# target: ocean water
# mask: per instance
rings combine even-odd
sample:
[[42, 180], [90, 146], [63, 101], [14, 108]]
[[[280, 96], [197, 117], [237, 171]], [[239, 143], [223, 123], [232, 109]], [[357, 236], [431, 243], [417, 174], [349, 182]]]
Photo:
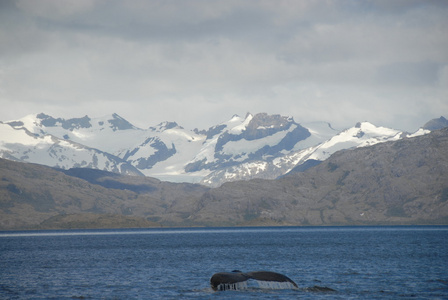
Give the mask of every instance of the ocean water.
[[[0, 232], [0, 299], [412, 299], [448, 299], [448, 226], [423, 226], [419, 227], [315, 227], [168, 229], [55, 231], [21, 232]], [[243, 290], [214, 292], [210, 287], [209, 278], [216, 272], [231, 271], [235, 269], [245, 272], [263, 270], [278, 272], [286, 275], [298, 284], [299, 289], [275, 289], [252, 287]]]

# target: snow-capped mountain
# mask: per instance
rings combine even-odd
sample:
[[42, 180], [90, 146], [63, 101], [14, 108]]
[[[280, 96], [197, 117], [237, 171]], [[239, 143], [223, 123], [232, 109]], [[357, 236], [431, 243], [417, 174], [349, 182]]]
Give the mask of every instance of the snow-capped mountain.
[[9, 124], [0, 123], [0, 157], [17, 161], [36, 163], [64, 169], [77, 167], [82, 168], [92, 168], [130, 175], [141, 175], [143, 174], [129, 163], [115, 156], [97, 149], [91, 148], [76, 142], [59, 138], [51, 134], [41, 133], [41, 135], [33, 133], [17, 124], [20, 127], [15, 127]]
[[[37, 163], [65, 169], [76, 167], [94, 168], [119, 173], [150, 176], [169, 181], [199, 182], [211, 186], [218, 186], [227, 181], [242, 180], [253, 178], [276, 178], [285, 174], [295, 168], [303, 169], [325, 159], [338, 150], [366, 146], [411, 136], [396, 130], [375, 126], [367, 122], [362, 123], [341, 132], [334, 130], [328, 123], [322, 122], [300, 124], [295, 122], [293, 118], [263, 113], [242, 117], [235, 115], [230, 120], [202, 131], [185, 129], [174, 122], [165, 122], [146, 129], [136, 127], [118, 115], [114, 114], [98, 118], [85, 117], [68, 119], [54, 118], [42, 113], [27, 116], [22, 119], [0, 123], [0, 157], [18, 161]], [[429, 129], [421, 129], [416, 135], [428, 133]]]
[[236, 115], [229, 121], [216, 126], [210, 129], [201, 151], [185, 168], [187, 172], [194, 172], [200, 170], [210, 170], [200, 183], [211, 186], [217, 186], [225, 182], [230, 181], [256, 178], [275, 178], [283, 174], [284, 168], [274, 167], [274, 161], [285, 156], [318, 144], [334, 136], [337, 132], [327, 123], [322, 122], [310, 123], [305, 127], [295, 122], [293, 118], [276, 115], [269, 115], [262, 113], [254, 116], [249, 113], [244, 119]]
[[310, 143], [308, 139], [321, 142], [318, 135], [312, 136], [309, 130], [297, 123], [291, 118], [278, 115], [269, 115], [262, 113], [254, 116], [249, 114], [244, 118], [235, 116], [227, 122], [214, 127], [209, 130], [205, 141], [200, 151], [190, 163], [186, 167], [186, 172], [192, 172], [205, 169], [210, 170], [215, 170], [222, 169], [223, 166], [232, 166], [257, 160], [269, 160], [275, 157], [283, 155], [291, 151], [303, 148], [305, 145]]
[[[281, 156], [278, 156], [271, 160], [263, 160], [253, 161], [236, 166], [229, 167], [212, 173], [207, 176], [203, 179], [203, 184], [214, 186], [218, 186], [225, 182], [239, 180], [245, 180], [255, 178], [274, 179], [289, 172], [295, 167], [302, 166], [302, 170], [328, 158], [332, 154], [340, 150], [373, 145], [378, 143], [400, 139], [403, 133], [399, 131], [383, 127], [379, 127], [367, 122], [355, 124], [356, 125], [335, 135], [320, 143], [316, 143], [312, 146], [295, 150]], [[322, 130], [310, 129], [310, 132], [322, 132]]]
[[[119, 161], [133, 167], [137, 173], [155, 177], [170, 175], [179, 175], [182, 171], [184, 163], [193, 158], [201, 146], [202, 136], [190, 131], [186, 130], [174, 123], [165, 122], [149, 129], [139, 129], [118, 115], [114, 114], [98, 118], [85, 117], [69, 119], [54, 118], [42, 113], [35, 115], [29, 115], [19, 120], [7, 122], [1, 125], [8, 127], [14, 131], [25, 130], [37, 139], [51, 136], [61, 145], [76, 144], [100, 153], [107, 153], [111, 160]], [[115, 168], [112, 161], [108, 162], [103, 165], [95, 165], [95, 156], [90, 159], [84, 157], [79, 163], [80, 155], [68, 155], [63, 159], [37, 152], [34, 148], [29, 149], [26, 142], [15, 141], [12, 146], [10, 140], [11, 135], [1, 134], [0, 149], [1, 157], [7, 157], [16, 152], [16, 160], [30, 162], [39, 162], [43, 164], [62, 168], [83, 167], [91, 167], [121, 173], [120, 168]], [[35, 160], [22, 155], [17, 155], [21, 152], [35, 152]]]

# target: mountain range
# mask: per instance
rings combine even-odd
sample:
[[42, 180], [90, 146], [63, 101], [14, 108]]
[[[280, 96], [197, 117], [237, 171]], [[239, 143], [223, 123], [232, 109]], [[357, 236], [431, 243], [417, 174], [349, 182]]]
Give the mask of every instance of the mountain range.
[[[368, 146], [337, 151], [322, 162], [309, 160], [305, 169], [300, 164], [276, 180], [258, 179], [230, 182], [214, 188], [199, 184], [166, 182], [146, 176], [131, 176], [97, 169], [83, 168], [62, 169], [4, 159], [0, 159], [0, 230], [35, 229], [99, 228], [177, 226], [319, 225], [392, 225], [415, 224], [448, 224], [448, 127], [413, 137], [398, 138]], [[358, 131], [365, 128], [365, 124], [360, 124]]]
[[354, 127], [341, 131], [334, 130], [329, 123], [323, 122], [300, 124], [290, 117], [261, 113], [253, 115], [249, 113], [244, 117], [235, 115], [227, 121], [205, 130], [186, 130], [175, 122], [165, 122], [146, 129], [138, 128], [117, 114], [96, 118], [85, 117], [68, 119], [57, 118], [42, 113], [34, 115], [30, 115], [18, 120], [0, 122], [0, 157], [19, 162], [30, 162], [67, 170], [73, 168], [90, 168], [128, 175], [154, 177], [165, 181], [198, 183], [215, 188], [226, 182], [257, 178], [272, 179], [278, 178], [293, 170], [302, 171], [323, 161], [339, 150], [368, 146], [388, 141], [393, 141], [429, 133], [430, 131], [447, 126], [448, 122], [444, 117], [430, 121], [418, 131], [412, 134], [388, 128], [379, 127], [367, 122], [357, 123]]

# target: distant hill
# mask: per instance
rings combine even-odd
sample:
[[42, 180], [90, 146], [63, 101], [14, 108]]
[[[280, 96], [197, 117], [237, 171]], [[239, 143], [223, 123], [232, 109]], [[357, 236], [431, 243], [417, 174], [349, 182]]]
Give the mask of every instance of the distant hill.
[[[66, 228], [71, 227], [64, 223], [70, 223], [75, 227], [83, 228], [90, 227], [94, 228], [115, 227], [142, 227], [176, 224], [186, 224], [185, 215], [189, 213], [197, 196], [209, 189], [199, 185], [162, 182], [153, 178], [137, 176], [125, 176], [97, 170], [85, 169], [61, 170], [35, 164], [23, 163], [0, 159], [0, 229], [13, 229]], [[77, 215], [79, 221], [77, 226], [74, 220], [70, 215]], [[115, 215], [116, 223], [111, 222]]]
[[97, 170], [79, 168], [67, 170], [56, 169], [40, 165], [0, 159], [0, 230], [60, 228], [101, 228], [173, 226], [294, 225], [363, 225], [408, 224], [448, 224], [448, 127], [425, 135], [397, 140], [349, 150], [338, 151], [321, 163], [288, 174], [278, 180], [267, 180], [257, 179], [227, 183], [217, 188], [209, 188], [195, 184], [163, 182], [157, 179], [140, 176], [128, 176]]

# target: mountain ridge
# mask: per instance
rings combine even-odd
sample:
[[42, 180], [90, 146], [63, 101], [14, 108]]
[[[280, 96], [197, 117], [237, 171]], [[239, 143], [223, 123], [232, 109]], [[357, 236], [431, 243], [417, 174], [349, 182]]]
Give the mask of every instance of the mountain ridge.
[[[296, 123], [292, 117], [262, 113], [253, 115], [249, 113], [243, 118], [237, 115], [206, 130], [188, 130], [174, 122], [164, 122], [146, 129], [136, 127], [116, 113], [97, 118], [84, 117], [67, 119], [57, 118], [42, 113], [35, 115], [29, 115], [19, 120], [0, 122], [0, 157], [18, 161], [38, 163], [63, 169], [86, 167], [120, 173], [149, 176], [169, 181], [199, 183], [215, 188], [226, 182], [256, 178], [274, 179], [280, 177], [309, 160], [323, 161], [336, 151], [353, 147], [362, 147], [382, 142], [428, 133], [431, 130], [422, 128], [412, 135], [396, 130], [376, 126], [367, 122], [358, 123], [353, 127], [339, 132], [333, 129], [329, 123], [321, 122], [304, 124]], [[448, 122], [442, 117], [426, 124], [427, 128], [437, 128]]]
[[228, 182], [215, 189], [196, 184], [163, 182], [155, 178], [139, 176], [129, 176], [98, 170], [81, 168], [65, 170], [52, 168], [41, 165], [0, 159], [0, 230], [37, 229], [134, 227], [163, 226], [248, 226], [277, 225], [281, 226], [364, 225], [448, 224], [448, 141], [448, 127], [424, 135], [380, 143], [371, 146], [337, 151], [326, 160], [301, 172], [291, 172], [279, 179], [274, 180], [256, 179], [245, 181]]

